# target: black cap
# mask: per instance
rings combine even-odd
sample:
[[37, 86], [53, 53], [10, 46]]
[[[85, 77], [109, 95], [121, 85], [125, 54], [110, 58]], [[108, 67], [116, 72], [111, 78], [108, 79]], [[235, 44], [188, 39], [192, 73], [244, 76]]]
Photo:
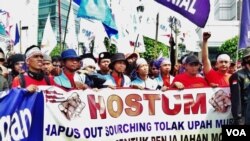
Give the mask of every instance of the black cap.
[[101, 52], [99, 55], [98, 63], [101, 63], [99, 62], [103, 59], [111, 59], [111, 54], [108, 52]]
[[189, 55], [189, 57], [188, 55], [185, 61], [185, 64], [197, 63], [201, 63], [200, 62], [197, 56], [193, 55]]

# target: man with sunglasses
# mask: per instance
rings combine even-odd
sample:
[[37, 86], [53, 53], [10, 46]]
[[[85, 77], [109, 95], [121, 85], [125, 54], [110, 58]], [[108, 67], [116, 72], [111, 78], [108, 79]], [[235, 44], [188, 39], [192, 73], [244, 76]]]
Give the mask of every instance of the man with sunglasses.
[[228, 72], [230, 64], [230, 59], [229, 55], [225, 54], [221, 54], [217, 56], [216, 61], [216, 65], [217, 71], [216, 71], [212, 68], [211, 63], [208, 56], [209, 56], [208, 51], [208, 39], [210, 38], [211, 34], [208, 32], [204, 32], [203, 35], [202, 55], [202, 62], [204, 67], [203, 70], [205, 77], [208, 82], [209, 85], [213, 87], [220, 86], [229, 86], [229, 77], [232, 75], [228, 73]]
[[230, 84], [231, 100], [232, 107], [231, 110], [235, 123], [235, 124], [246, 125], [250, 125], [250, 97], [249, 99], [250, 95], [250, 46], [243, 51], [243, 59], [242, 59], [244, 66], [244, 68], [239, 70], [232, 75], [229, 80]]
[[173, 87], [180, 89], [189, 88], [197, 88], [209, 86], [208, 85], [206, 81], [199, 73], [199, 69], [201, 66], [201, 64], [197, 56], [193, 55], [188, 55], [184, 63], [185, 72], [184, 72], [180, 74], [176, 75], [173, 81], [172, 86]]

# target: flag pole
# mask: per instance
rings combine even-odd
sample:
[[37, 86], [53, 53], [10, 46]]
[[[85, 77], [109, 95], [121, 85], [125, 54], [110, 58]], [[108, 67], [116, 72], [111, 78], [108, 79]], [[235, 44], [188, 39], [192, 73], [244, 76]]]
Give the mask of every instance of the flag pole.
[[[242, 11], [242, 7], [243, 3], [244, 2], [240, 1], [240, 11], [239, 9], [240, 15], [239, 13], [240, 17], [239, 15], [239, 22], [240, 20], [239, 25], [239, 35], [238, 33], [239, 37], [237, 46], [236, 55], [236, 59], [235, 62], [236, 60], [236, 65], [237, 65], [239, 57], [238, 52], [239, 54], [239, 49], [240, 39], [240, 35], [241, 25]], [[238, 70], [238, 67], [236, 67], [236, 70]]]
[[60, 11], [61, 7], [60, 4], [60, 0], [58, 0], [58, 17], [59, 31], [59, 42], [60, 52], [62, 52], [63, 48], [62, 50], [61, 39], [61, 9]]
[[20, 34], [20, 53], [22, 53], [22, 41], [21, 43], [22, 36], [22, 32], [21, 21], [19, 21]]
[[134, 48], [133, 52], [134, 54], [138, 43], [139, 34], [138, 32], [134, 46]]
[[66, 25], [64, 35], [63, 46], [62, 50], [64, 50], [65, 44], [66, 34], [67, 36], [66, 32], [67, 32], [68, 21], [71, 8], [72, 2], [72, 0], [70, 0], [69, 9], [67, 14]]
[[[157, 13], [156, 18], [156, 32], [155, 37], [154, 48], [158, 47], [157, 46], [158, 38], [158, 34], [159, 20], [159, 13]], [[154, 49], [154, 53], [156, 50], [157, 49]], [[157, 54], [156, 57], [158, 56]]]

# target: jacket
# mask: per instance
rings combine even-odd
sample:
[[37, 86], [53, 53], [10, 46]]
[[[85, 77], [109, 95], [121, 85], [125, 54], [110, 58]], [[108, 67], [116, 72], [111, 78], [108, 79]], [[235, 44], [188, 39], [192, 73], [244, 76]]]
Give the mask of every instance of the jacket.
[[236, 124], [245, 124], [250, 125], [250, 71], [246, 68], [244, 69], [242, 69], [234, 73], [229, 79], [231, 96], [231, 100], [232, 106], [231, 111]]

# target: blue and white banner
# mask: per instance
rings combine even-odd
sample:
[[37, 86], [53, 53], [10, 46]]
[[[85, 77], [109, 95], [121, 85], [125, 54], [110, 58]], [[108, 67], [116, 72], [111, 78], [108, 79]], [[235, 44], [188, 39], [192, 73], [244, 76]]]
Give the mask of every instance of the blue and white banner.
[[16, 140], [25, 141], [42, 141], [43, 139], [43, 134], [42, 136], [43, 129], [44, 99], [42, 93], [42, 92], [37, 93], [33, 94], [28, 93], [26, 90], [22, 89], [12, 89], [9, 93], [9, 94], [4, 97], [3, 96], [0, 100], [0, 140], [3, 141], [12, 141]]

